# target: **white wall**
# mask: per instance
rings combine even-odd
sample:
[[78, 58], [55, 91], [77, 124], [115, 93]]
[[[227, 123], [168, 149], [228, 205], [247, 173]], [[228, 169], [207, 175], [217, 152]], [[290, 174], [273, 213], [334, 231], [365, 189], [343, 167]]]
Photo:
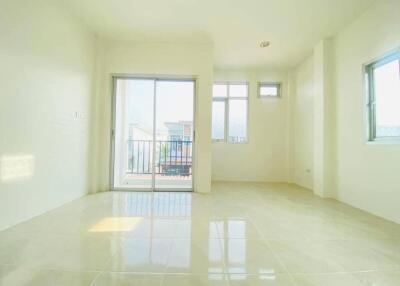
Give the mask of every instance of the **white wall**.
[[342, 201], [375, 214], [400, 223], [400, 145], [382, 145], [366, 144], [365, 125], [365, 109], [363, 87], [362, 65], [391, 50], [400, 46], [400, 2], [396, 0], [379, 1], [358, 19], [338, 34], [335, 39], [335, 82], [334, 89], [336, 94], [337, 106], [336, 120], [337, 128], [337, 136], [336, 140], [337, 146], [337, 198]]
[[[243, 70], [239, 71], [231, 70], [214, 70], [214, 81], [247, 81], [249, 84], [249, 102], [248, 143], [244, 144], [233, 144], [217, 142], [213, 143], [212, 162], [212, 179], [216, 181], [271, 181], [286, 182], [288, 179], [288, 132], [288, 84], [287, 79], [288, 75], [286, 71], [250, 70]], [[282, 82], [282, 97], [277, 99], [263, 99], [257, 98], [257, 83], [262, 81], [271, 82]]]
[[[90, 111], [92, 87], [92, 76], [94, 60], [93, 51], [93, 40], [81, 25], [53, 3], [41, 0], [29, 1], [1, 1], [0, 6], [0, 153], [0, 230], [30, 218], [86, 194], [89, 188], [88, 172], [90, 129]], [[78, 118], [74, 117], [74, 112], [78, 112]]]
[[292, 154], [293, 158], [292, 162], [293, 166], [293, 183], [309, 189], [313, 189], [313, 113], [314, 83], [314, 65], [313, 56], [310, 56], [297, 66], [297, 67], [294, 71], [294, 85], [291, 102], [292, 106], [291, 110], [292, 116], [293, 139], [292, 147], [293, 149]]
[[194, 189], [198, 192], [209, 192], [211, 187], [211, 93], [213, 77], [213, 54], [212, 45], [204, 44], [140, 43], [126, 43], [103, 40], [99, 45], [98, 87], [96, 109], [97, 134], [95, 134], [96, 142], [96, 148], [93, 165], [97, 174], [93, 181], [96, 185], [95, 189], [103, 191], [110, 190], [109, 174], [110, 170], [110, 126], [111, 122], [112, 74], [192, 76], [197, 78], [196, 109], [195, 126], [196, 130], [194, 184]]

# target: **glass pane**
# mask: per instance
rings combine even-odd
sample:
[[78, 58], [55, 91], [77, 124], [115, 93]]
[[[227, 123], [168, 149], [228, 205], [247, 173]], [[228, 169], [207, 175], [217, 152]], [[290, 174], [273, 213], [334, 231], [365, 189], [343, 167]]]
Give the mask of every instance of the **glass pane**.
[[235, 99], [236, 100], [231, 99], [229, 103], [229, 142], [235, 143], [246, 142], [247, 140], [247, 100], [241, 100]]
[[213, 97], [227, 98], [227, 85], [225, 84], [214, 84], [213, 87]]
[[396, 60], [374, 69], [374, 79], [376, 107], [376, 137], [389, 137], [400, 136], [400, 60]]
[[247, 97], [247, 84], [233, 84], [229, 85], [229, 96], [232, 97]]
[[213, 102], [212, 111], [212, 139], [215, 140], [224, 140], [225, 126], [225, 102], [223, 101], [215, 101]]
[[274, 97], [278, 96], [278, 86], [276, 85], [264, 85], [260, 86], [260, 96], [270, 96]]
[[155, 183], [155, 189], [192, 189], [192, 169], [193, 147], [194, 86], [194, 81], [157, 81], [156, 90], [156, 132]]
[[118, 79], [116, 82], [116, 103], [115, 118], [116, 122], [115, 136], [114, 187], [116, 188], [150, 189], [152, 186], [152, 161], [153, 127], [154, 80]]

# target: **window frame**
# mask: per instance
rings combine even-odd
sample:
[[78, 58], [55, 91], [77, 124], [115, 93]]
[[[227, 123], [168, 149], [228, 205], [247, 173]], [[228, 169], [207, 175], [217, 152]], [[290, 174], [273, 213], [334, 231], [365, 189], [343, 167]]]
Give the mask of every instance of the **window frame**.
[[215, 142], [226, 142], [227, 135], [228, 131], [227, 128], [228, 124], [228, 120], [227, 116], [228, 114], [227, 110], [228, 106], [228, 98], [216, 97], [218, 98], [213, 98], [212, 102], [222, 102], [224, 105], [224, 135], [222, 139], [216, 139], [212, 138], [212, 141]]
[[[281, 98], [282, 96], [282, 83], [280, 82], [258, 82], [257, 92], [258, 98], [265, 99]], [[275, 96], [261, 95], [261, 88], [264, 87], [277, 87], [278, 91], [277, 96]]]
[[[225, 107], [224, 112], [225, 110], [224, 119], [224, 139], [216, 139], [212, 138], [212, 142], [215, 143], [241, 144], [247, 144], [249, 141], [249, 102], [250, 98], [249, 89], [249, 82], [245, 81], [214, 81], [212, 85], [226, 85], [227, 89], [227, 97], [215, 97], [212, 94], [212, 102], [224, 102]], [[229, 104], [229, 100], [247, 100], [246, 117], [246, 140], [241, 142], [233, 142], [229, 140], [229, 111], [230, 113]], [[246, 85], [246, 89], [247, 97], [230, 97], [230, 85]]]
[[[376, 134], [376, 122], [376, 102], [374, 74], [374, 69], [396, 60], [400, 61], [400, 48], [396, 48], [390, 52], [367, 63], [363, 65], [364, 87], [365, 92], [366, 124], [366, 135], [367, 143], [393, 143], [400, 144], [400, 136], [395, 136], [377, 137]], [[399, 107], [399, 113], [400, 111], [400, 105]]]

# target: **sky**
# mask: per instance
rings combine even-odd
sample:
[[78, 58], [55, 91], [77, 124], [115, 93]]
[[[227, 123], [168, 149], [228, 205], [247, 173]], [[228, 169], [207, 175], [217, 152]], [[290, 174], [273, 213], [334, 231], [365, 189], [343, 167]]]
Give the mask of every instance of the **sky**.
[[374, 69], [374, 82], [375, 90], [376, 112], [376, 120], [377, 136], [400, 136], [400, 111], [399, 113], [400, 105], [400, 60], [395, 60]]
[[156, 125], [157, 131], [162, 131], [166, 129], [164, 123], [165, 122], [193, 121], [194, 89], [194, 82], [186, 81], [179, 82], [175, 81], [159, 81], [139, 79], [128, 79], [127, 82], [127, 104], [128, 112], [127, 116], [129, 122], [145, 126], [150, 132], [152, 131], [154, 111], [154, 90], [156, 82]]
[[399, 113], [400, 105], [400, 61], [392, 61], [392, 62], [374, 69], [375, 87], [375, 92], [377, 112], [377, 122], [379, 125], [392, 126], [396, 126], [400, 127], [400, 111]]

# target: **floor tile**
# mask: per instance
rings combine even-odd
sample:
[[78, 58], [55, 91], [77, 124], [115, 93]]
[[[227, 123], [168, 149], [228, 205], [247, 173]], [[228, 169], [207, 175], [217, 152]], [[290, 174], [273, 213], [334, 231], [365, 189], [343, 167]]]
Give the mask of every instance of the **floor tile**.
[[292, 278], [288, 275], [283, 274], [265, 273], [266, 274], [254, 275], [249, 275], [237, 274], [229, 275], [229, 285], [232, 286], [289, 286], [296, 286]]
[[400, 271], [386, 271], [376, 272], [374, 271], [372, 272], [359, 273], [355, 275], [360, 279], [360, 280], [364, 286], [396, 286], [400, 285]]
[[21, 268], [13, 266], [0, 266], [0, 286], [10, 286], [8, 285], [17, 286], [55, 286], [53, 285], [62, 286], [68, 286], [72, 285], [77, 286], [90, 286], [92, 282], [99, 273], [95, 272], [69, 271], [48, 270], [40, 269], [29, 269]]
[[96, 278], [94, 282], [91, 286], [162, 286], [163, 276], [161, 275], [147, 275], [132, 273], [120, 273], [104, 272]]
[[235, 217], [230, 217], [232, 218], [227, 218], [216, 221], [215, 224], [220, 238], [228, 238], [249, 239], [260, 239], [261, 235], [257, 229], [253, 224], [253, 223], [245, 218]]
[[331, 250], [329, 246], [322, 242], [316, 243], [317, 242], [295, 241], [271, 241], [269, 244], [276, 257], [280, 260], [289, 272], [294, 273], [331, 273], [345, 271], [344, 267], [334, 258], [334, 254]]
[[164, 273], [166, 269], [169, 255], [173, 244], [173, 240], [169, 239], [147, 238], [149, 239], [130, 239], [125, 238], [115, 245], [113, 256], [106, 268], [106, 270], [111, 271], [136, 272], [149, 273]]
[[273, 253], [265, 241], [257, 240], [235, 239], [226, 239], [222, 241], [225, 259], [226, 272], [233, 274], [272, 274], [285, 272], [285, 270], [281, 263], [277, 260]]
[[298, 286], [364, 286], [361, 282], [357, 277], [351, 274], [323, 274], [319, 275], [295, 275], [294, 278]]
[[336, 261], [341, 264], [346, 271], [359, 271], [382, 270], [387, 270], [398, 269], [400, 265], [400, 261], [398, 255], [397, 257], [384, 252], [379, 251], [361, 243], [358, 241], [348, 241], [334, 241], [328, 242], [324, 245], [328, 247], [333, 254], [331, 257]]
[[163, 286], [219, 286], [228, 286], [227, 281], [224, 275], [222, 274], [197, 275], [176, 275], [166, 275], [164, 279]]
[[224, 254], [222, 249], [221, 240], [217, 239], [209, 239], [205, 238], [204, 240], [198, 238], [196, 239], [175, 239], [173, 247], [169, 256], [167, 271], [169, 273], [193, 273], [197, 274], [216, 273], [222, 273], [224, 268]]
[[306, 240], [306, 233], [301, 225], [302, 224], [294, 224], [290, 221], [284, 220], [269, 220], [261, 217], [257, 217], [255, 224], [262, 238], [268, 240]]

